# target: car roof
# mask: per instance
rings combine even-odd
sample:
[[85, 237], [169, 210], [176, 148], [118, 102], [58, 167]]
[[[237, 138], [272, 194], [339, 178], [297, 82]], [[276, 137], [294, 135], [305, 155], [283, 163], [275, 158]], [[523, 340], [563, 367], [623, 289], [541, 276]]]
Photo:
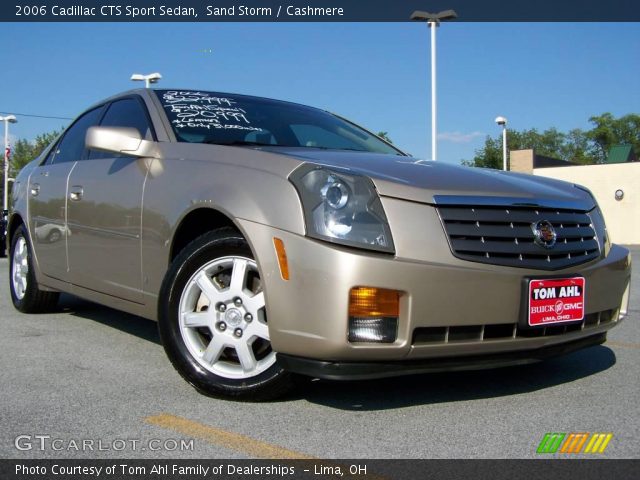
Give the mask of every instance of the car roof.
[[335, 116], [333, 112], [319, 108], [299, 103], [265, 97], [242, 94], [214, 91], [199, 89], [163, 88], [136, 88], [117, 93], [94, 103], [74, 117], [73, 123], [83, 114], [93, 109], [112, 101], [134, 95], [138, 95], [144, 97], [151, 97], [151, 92], [162, 91], [195, 92], [203, 92], [219, 96], [228, 96], [237, 98], [267, 102], [278, 103], [322, 111]]
[[160, 91], [195, 92], [201, 92], [218, 96], [228, 96], [241, 99], [272, 102], [277, 103], [288, 104], [294, 106], [303, 107], [318, 110], [326, 111], [326, 110], [300, 103], [266, 97], [244, 94], [200, 89], [190, 88], [137, 88], [121, 92], [97, 102], [87, 109], [88, 110], [95, 107], [114, 100], [132, 95], [140, 95], [144, 96], [148, 95], [152, 92]]

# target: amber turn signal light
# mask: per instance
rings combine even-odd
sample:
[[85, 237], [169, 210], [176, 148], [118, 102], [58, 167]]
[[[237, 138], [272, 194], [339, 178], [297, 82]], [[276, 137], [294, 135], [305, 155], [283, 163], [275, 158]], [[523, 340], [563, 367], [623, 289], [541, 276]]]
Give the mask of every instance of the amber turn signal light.
[[399, 304], [400, 292], [393, 290], [370, 287], [356, 287], [351, 289], [350, 293], [349, 308], [349, 317], [399, 317]]
[[283, 280], [288, 281], [290, 277], [287, 256], [285, 248], [283, 241], [279, 238], [273, 236], [273, 241], [275, 249], [277, 256], [281, 276]]

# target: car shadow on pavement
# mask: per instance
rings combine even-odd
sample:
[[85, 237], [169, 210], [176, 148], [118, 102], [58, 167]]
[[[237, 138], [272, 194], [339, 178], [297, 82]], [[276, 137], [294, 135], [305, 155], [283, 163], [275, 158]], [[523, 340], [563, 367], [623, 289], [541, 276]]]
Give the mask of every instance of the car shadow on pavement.
[[[597, 346], [540, 363], [496, 369], [425, 374], [364, 381], [327, 381], [300, 377], [297, 389], [289, 395], [275, 402], [282, 402], [302, 400], [333, 408], [354, 411], [372, 411], [393, 409], [416, 405], [423, 405], [515, 395], [539, 390], [572, 382], [605, 371], [616, 363], [615, 353], [605, 346]], [[119, 330], [161, 346], [156, 322], [86, 301], [72, 295], [62, 294], [59, 304], [61, 311]]]
[[347, 382], [324, 381], [316, 379], [311, 381], [301, 381], [296, 397], [321, 405], [351, 411], [372, 411], [393, 409], [417, 405], [423, 405], [499, 397], [531, 392], [572, 382], [601, 372], [613, 366], [617, 362], [614, 352], [605, 346], [596, 346], [587, 349], [540, 363], [486, 370], [466, 371], [424, 374], [375, 380]]
[[76, 316], [97, 322], [107, 326], [138, 337], [144, 340], [160, 345], [161, 343], [156, 322], [148, 319], [116, 310], [90, 302], [68, 294], [62, 294], [60, 298], [59, 305], [61, 311]]

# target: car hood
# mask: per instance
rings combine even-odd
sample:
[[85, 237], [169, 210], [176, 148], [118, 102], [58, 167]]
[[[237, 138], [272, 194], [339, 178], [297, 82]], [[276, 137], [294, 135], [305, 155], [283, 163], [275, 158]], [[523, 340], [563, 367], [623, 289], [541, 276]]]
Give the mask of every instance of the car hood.
[[427, 161], [403, 156], [344, 151], [311, 150], [307, 148], [283, 148], [270, 151], [294, 157], [305, 162], [345, 169], [370, 177], [381, 195], [430, 204], [447, 203], [469, 203], [469, 196], [482, 197], [479, 202], [498, 203], [550, 206], [590, 210], [596, 206], [588, 191], [576, 187], [570, 183], [531, 175], [488, 169], [458, 166], [439, 161]]

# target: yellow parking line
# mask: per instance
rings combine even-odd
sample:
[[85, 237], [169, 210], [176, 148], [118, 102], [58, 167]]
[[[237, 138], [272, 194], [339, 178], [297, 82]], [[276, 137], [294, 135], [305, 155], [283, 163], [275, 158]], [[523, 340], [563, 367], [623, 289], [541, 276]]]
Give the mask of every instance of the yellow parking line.
[[[143, 420], [149, 424], [169, 429], [185, 435], [202, 439], [210, 443], [232, 450], [242, 452], [253, 458], [259, 458], [285, 460], [306, 460], [302, 469], [306, 472], [313, 471], [319, 459], [296, 451], [287, 449], [240, 434], [223, 430], [166, 413], [147, 417]], [[371, 471], [364, 474], [350, 473], [350, 466], [326, 460], [321, 462], [324, 466], [339, 467], [342, 473], [338, 474], [332, 473], [323, 474], [324, 478], [340, 480], [344, 478], [358, 480], [390, 480], [386, 477], [377, 475]]]
[[143, 420], [147, 423], [169, 429], [190, 436], [202, 439], [213, 444], [229, 449], [242, 452], [253, 458], [278, 459], [305, 459], [314, 460], [315, 458], [296, 451], [290, 450], [274, 445], [240, 434], [212, 427], [177, 416], [165, 413], [148, 417]]
[[640, 344], [636, 343], [621, 342], [615, 341], [610, 341], [609, 340], [604, 344], [616, 347], [622, 347], [627, 348], [640, 349]]

